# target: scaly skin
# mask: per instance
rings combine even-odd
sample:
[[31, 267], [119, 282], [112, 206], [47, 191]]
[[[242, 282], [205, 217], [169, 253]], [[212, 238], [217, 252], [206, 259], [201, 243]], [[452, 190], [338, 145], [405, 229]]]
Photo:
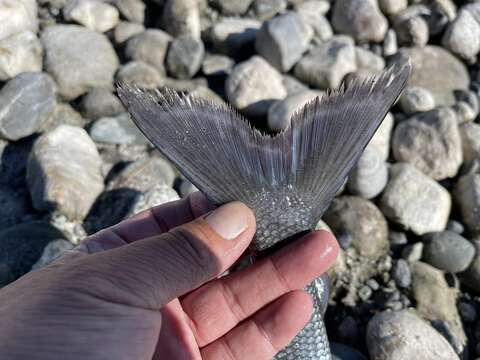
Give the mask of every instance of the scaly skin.
[[[313, 219], [312, 208], [299, 197], [291, 193], [287, 195], [283, 191], [275, 194], [269, 193], [260, 194], [247, 204], [253, 209], [256, 215], [257, 231], [254, 239], [252, 248], [254, 252], [261, 252], [267, 250], [281, 241], [314, 228], [319, 219]], [[329, 344], [323, 319], [323, 315], [328, 301], [329, 285], [328, 279], [326, 275], [316, 279], [306, 287], [306, 291], [311, 295], [314, 302], [314, 310], [310, 321], [300, 333], [294, 338], [292, 342], [275, 357], [276, 360], [330, 360], [331, 356]]]

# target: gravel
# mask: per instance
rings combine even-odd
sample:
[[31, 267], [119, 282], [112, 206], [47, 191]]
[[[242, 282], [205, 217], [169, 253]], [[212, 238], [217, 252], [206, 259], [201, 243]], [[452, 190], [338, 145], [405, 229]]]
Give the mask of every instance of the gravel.
[[317, 227], [335, 233], [342, 249], [331, 272], [331, 295], [325, 319], [334, 359], [452, 359], [473, 360], [480, 357], [479, 301], [480, 283], [480, 79], [478, 61], [480, 50], [480, 1], [427, 0], [93, 0], [0, 0], [0, 243], [0, 285], [6, 284], [33, 268], [42, 267], [89, 235], [147, 208], [185, 196], [198, 190], [152, 147], [134, 125], [115, 92], [114, 83], [120, 81], [151, 89], [164, 86], [222, 105], [232, 106], [258, 130], [273, 135], [288, 128], [293, 115], [306, 103], [353, 79], [364, 81], [395, 64], [410, 59], [414, 69], [405, 92], [385, 118]]

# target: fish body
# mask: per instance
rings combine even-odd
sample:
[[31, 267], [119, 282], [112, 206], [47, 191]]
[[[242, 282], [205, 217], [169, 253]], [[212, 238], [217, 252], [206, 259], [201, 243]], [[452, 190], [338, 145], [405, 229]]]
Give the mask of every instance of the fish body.
[[[289, 241], [314, 228], [387, 113], [406, 85], [411, 69], [410, 64], [392, 68], [379, 76], [361, 82], [355, 81], [308, 103], [292, 117], [290, 127], [275, 136], [263, 134], [254, 128], [233, 109], [169, 90], [146, 91], [126, 84], [120, 84], [117, 89], [120, 98], [139, 128], [161, 153], [177, 166], [180, 171], [212, 201], [218, 205], [235, 200], [242, 201], [252, 209], [256, 218], [257, 230], [251, 246], [251, 253], [260, 255]], [[305, 288], [315, 301], [311, 320], [289, 345], [278, 354], [274, 359], [297, 360], [330, 360], [331, 356], [323, 316], [328, 300], [328, 278], [322, 275]]]

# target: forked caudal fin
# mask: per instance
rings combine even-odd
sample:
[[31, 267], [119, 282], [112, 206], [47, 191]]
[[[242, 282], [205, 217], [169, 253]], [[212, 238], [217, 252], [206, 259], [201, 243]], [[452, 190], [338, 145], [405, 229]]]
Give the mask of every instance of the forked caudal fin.
[[209, 198], [217, 204], [238, 200], [250, 204], [258, 194], [272, 194], [289, 192], [301, 196], [308, 203], [312, 218], [319, 219], [386, 115], [405, 87], [412, 67], [408, 64], [388, 70], [379, 76], [363, 81], [355, 81], [308, 103], [292, 117], [291, 125], [279, 134], [273, 135], [263, 134], [254, 128], [233, 108], [212, 103], [208, 101], [177, 93], [167, 89], [163, 91], [149, 91], [125, 84], [118, 84], [118, 93], [121, 100], [133, 117], [135, 123], [149, 140], [194, 184]]

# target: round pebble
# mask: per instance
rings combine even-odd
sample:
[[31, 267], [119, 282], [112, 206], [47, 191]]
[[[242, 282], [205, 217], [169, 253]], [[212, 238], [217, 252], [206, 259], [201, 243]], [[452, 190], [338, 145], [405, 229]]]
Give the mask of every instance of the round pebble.
[[475, 255], [475, 248], [469, 241], [458, 234], [451, 231], [442, 232], [429, 234], [424, 237], [425, 245], [423, 255], [426, 262], [440, 269], [448, 272], [457, 273], [467, 269]]

